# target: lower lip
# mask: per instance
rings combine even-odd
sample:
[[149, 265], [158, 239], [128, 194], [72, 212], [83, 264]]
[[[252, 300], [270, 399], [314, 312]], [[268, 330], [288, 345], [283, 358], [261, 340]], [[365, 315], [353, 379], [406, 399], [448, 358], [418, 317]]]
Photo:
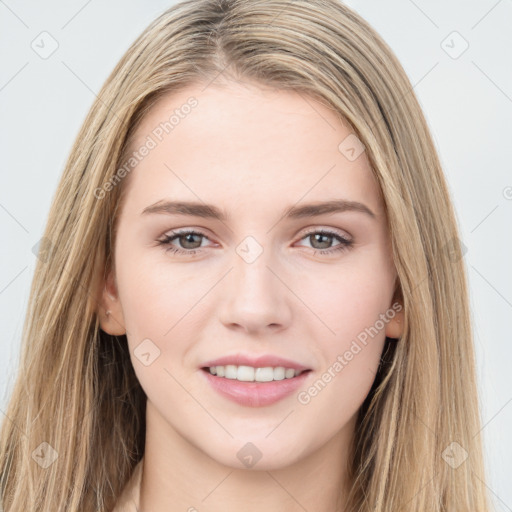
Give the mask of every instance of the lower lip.
[[216, 391], [225, 397], [241, 405], [252, 407], [258, 407], [270, 405], [279, 401], [290, 395], [302, 385], [312, 371], [306, 371], [293, 378], [267, 382], [245, 382], [223, 377], [218, 377], [212, 374], [207, 370], [201, 370], [209, 383]]

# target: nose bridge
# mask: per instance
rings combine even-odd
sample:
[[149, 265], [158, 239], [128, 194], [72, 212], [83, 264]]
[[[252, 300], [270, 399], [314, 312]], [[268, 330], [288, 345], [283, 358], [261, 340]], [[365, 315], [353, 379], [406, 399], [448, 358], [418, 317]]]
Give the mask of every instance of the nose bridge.
[[262, 245], [255, 241], [254, 237], [247, 237], [236, 249], [236, 255], [234, 259], [234, 264], [233, 279], [237, 281], [237, 286], [240, 292], [245, 294], [251, 290], [262, 292], [268, 291], [272, 285], [270, 277], [273, 277], [268, 267], [272, 267], [272, 255], [270, 249], [264, 250]]
[[225, 290], [221, 320], [227, 325], [237, 324], [248, 330], [256, 330], [276, 325], [283, 326], [289, 322], [290, 312], [286, 288], [275, 275], [277, 265], [270, 249], [264, 248], [253, 236], [248, 236], [236, 247], [233, 259], [233, 268], [228, 277], [229, 285]]

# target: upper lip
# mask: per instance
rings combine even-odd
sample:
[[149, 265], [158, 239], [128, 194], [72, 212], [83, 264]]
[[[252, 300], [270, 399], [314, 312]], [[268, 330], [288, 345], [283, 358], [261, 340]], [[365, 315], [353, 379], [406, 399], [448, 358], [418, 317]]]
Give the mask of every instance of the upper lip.
[[252, 356], [241, 354], [236, 354], [232, 355], [228, 355], [214, 360], [207, 361], [201, 367], [223, 366], [230, 365], [240, 366], [243, 365], [257, 368], [270, 367], [281, 367], [290, 368], [301, 371], [308, 370], [309, 368], [294, 361], [274, 355], [267, 354], [269, 355]]

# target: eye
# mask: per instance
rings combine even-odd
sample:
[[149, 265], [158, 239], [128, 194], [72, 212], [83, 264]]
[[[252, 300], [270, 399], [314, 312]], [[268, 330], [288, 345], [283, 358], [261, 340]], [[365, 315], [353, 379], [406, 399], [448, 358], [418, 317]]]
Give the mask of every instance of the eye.
[[[200, 232], [191, 230], [185, 230], [183, 231], [174, 231], [170, 234], [166, 234], [163, 239], [158, 241], [159, 245], [168, 246], [166, 252], [188, 255], [192, 255], [196, 254], [201, 246], [201, 240], [197, 240], [203, 238], [207, 239], [206, 235]], [[183, 249], [179, 248], [172, 245], [175, 240], [179, 240], [180, 244], [185, 248]]]
[[[353, 241], [335, 232], [322, 229], [320, 230], [314, 230], [309, 232], [301, 240], [308, 239], [312, 245], [312, 248], [315, 249], [315, 254], [330, 254], [349, 249], [353, 245]], [[329, 247], [335, 239], [340, 243], [333, 247]]]
[[[166, 246], [166, 252], [170, 252], [174, 254], [179, 254], [188, 256], [192, 256], [201, 251], [202, 243], [202, 239], [210, 240], [204, 233], [192, 230], [185, 230], [181, 231], [173, 231], [169, 234], [166, 234], [162, 239], [158, 240], [159, 245]], [[301, 240], [309, 239], [315, 254], [325, 255], [340, 252], [338, 251], [347, 250], [353, 245], [353, 241], [335, 232], [322, 229], [320, 230], [313, 230], [306, 234]], [[336, 239], [339, 243], [333, 247], [329, 247]], [[181, 247], [177, 247], [172, 243], [178, 240]]]

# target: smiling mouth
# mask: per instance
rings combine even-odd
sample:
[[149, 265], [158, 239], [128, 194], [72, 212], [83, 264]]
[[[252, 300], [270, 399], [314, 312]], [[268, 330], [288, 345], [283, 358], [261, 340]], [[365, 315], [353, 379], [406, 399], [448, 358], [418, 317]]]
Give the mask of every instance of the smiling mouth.
[[268, 382], [285, 380], [289, 380], [311, 371], [310, 369], [302, 370], [296, 370], [292, 368], [279, 367], [264, 367], [258, 368], [242, 365], [218, 365], [220, 366], [203, 367], [202, 370], [210, 374], [220, 378], [235, 380], [241, 382], [259, 382], [263, 383]]

